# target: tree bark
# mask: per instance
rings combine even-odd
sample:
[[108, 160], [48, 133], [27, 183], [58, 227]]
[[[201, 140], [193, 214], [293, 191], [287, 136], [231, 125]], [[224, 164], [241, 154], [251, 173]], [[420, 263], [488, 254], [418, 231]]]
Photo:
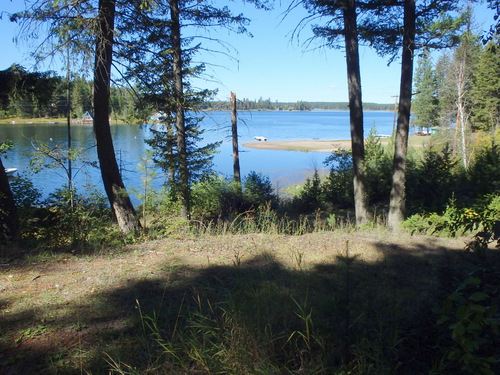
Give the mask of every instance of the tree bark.
[[179, 184], [181, 213], [181, 217], [185, 218], [189, 218], [190, 206], [190, 188], [188, 162], [187, 158], [186, 137], [184, 109], [183, 80], [182, 65], [181, 30], [179, 16], [179, 7], [178, 0], [169, 0], [171, 17], [172, 56], [173, 60], [174, 90], [174, 97], [176, 108], [177, 145], [178, 149], [179, 175]]
[[14, 199], [7, 176], [1, 158], [0, 159], [0, 244], [5, 242], [18, 243], [20, 240], [20, 227], [18, 214]]
[[402, 58], [400, 90], [400, 99], [396, 133], [395, 148], [393, 164], [393, 174], [387, 226], [391, 230], [397, 230], [401, 222], [405, 219], [406, 201], [406, 166], [411, 106], [413, 75], [413, 61], [415, 45], [415, 0], [405, 0], [404, 7], [404, 28]]
[[462, 161], [464, 165], [465, 170], [469, 169], [468, 168], [468, 160], [466, 150], [466, 142], [465, 131], [467, 119], [466, 120], [465, 105], [465, 96], [467, 76], [466, 70], [467, 60], [467, 53], [464, 48], [463, 54], [459, 58], [457, 76], [457, 98], [456, 102], [457, 110], [457, 130], [460, 129], [460, 137], [462, 153]]
[[354, 197], [356, 225], [361, 225], [368, 220], [368, 207], [366, 189], [366, 181], [364, 169], [364, 142], [363, 119], [363, 113], [359, 59], [358, 40], [356, 7], [355, 0], [345, 0], [343, 13], [345, 33], [345, 40], [347, 71], [349, 100], [351, 141], [352, 145]]
[[137, 219], [135, 210], [131, 202], [122, 180], [116, 158], [110, 129], [109, 116], [110, 90], [111, 71], [115, 8], [115, 0], [99, 0], [99, 26], [96, 47], [94, 73], [94, 129], [97, 147], [97, 151], [103, 182], [108, 199], [122, 234], [127, 234], [140, 230], [140, 224]]
[[236, 94], [231, 92], [231, 112], [232, 134], [233, 156], [233, 161], [234, 181], [241, 184], [241, 179], [239, 159], [238, 137], [237, 124], [237, 117], [236, 98]]

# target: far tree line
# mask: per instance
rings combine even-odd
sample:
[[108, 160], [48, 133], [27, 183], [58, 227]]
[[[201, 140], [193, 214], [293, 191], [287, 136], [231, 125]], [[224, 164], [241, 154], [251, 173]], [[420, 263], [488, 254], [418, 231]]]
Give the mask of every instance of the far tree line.
[[[0, 71], [0, 118], [9, 118], [13, 117], [24, 118], [51, 118], [66, 117], [68, 103], [67, 92], [68, 82], [66, 78], [60, 76], [53, 71], [38, 72], [38, 71], [31, 72], [19, 65], [14, 64], [7, 69]], [[141, 118], [143, 114], [134, 90], [129, 88], [115, 85], [111, 86], [110, 113], [113, 118], [131, 121]], [[80, 77], [71, 77], [69, 82], [70, 90], [70, 112], [72, 118], [80, 118], [87, 112], [93, 113], [93, 81]]]
[[[37, 71], [31, 72], [23, 66], [14, 64], [7, 69], [0, 71], [0, 118], [54, 118], [65, 117], [68, 103], [67, 96], [68, 80], [52, 71], [41, 72]], [[154, 107], [148, 106], [140, 99], [141, 93], [139, 88], [131, 88], [112, 84], [110, 95], [110, 114], [113, 119], [127, 123], [148, 121], [148, 117], [155, 111]], [[282, 102], [262, 98], [256, 99], [241, 98], [237, 103], [239, 110], [280, 110], [284, 111], [333, 110], [348, 110], [348, 102], [312, 102], [308, 101]], [[80, 119], [84, 114], [93, 110], [93, 81], [82, 77], [71, 77], [69, 82], [70, 90], [70, 110], [71, 118]], [[201, 110], [230, 110], [230, 101], [211, 100], [200, 105]], [[364, 103], [364, 110], [389, 111], [394, 110], [394, 104]]]

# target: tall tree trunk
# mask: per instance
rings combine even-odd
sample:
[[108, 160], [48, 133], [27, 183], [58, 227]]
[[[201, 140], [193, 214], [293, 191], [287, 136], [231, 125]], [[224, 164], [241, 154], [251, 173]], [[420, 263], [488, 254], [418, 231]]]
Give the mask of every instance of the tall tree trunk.
[[122, 233], [127, 234], [140, 229], [140, 224], [136, 217], [136, 213], [124, 186], [116, 159], [111, 135], [109, 119], [110, 87], [114, 25], [115, 5], [115, 0], [99, 0], [99, 25], [96, 48], [94, 72], [94, 129], [97, 147], [97, 151], [103, 182], [110, 204]]
[[13, 196], [8, 179], [8, 177], [5, 171], [1, 158], [0, 159], [0, 245], [6, 242], [18, 243], [20, 239], [20, 228], [18, 215]]
[[404, 7], [404, 28], [402, 58], [400, 92], [399, 115], [398, 115], [393, 166], [393, 173], [390, 197], [389, 212], [387, 225], [390, 230], [397, 230], [401, 222], [405, 219], [406, 199], [406, 166], [411, 105], [413, 74], [413, 61], [415, 45], [415, 0], [405, 0]]
[[237, 117], [236, 98], [236, 94], [231, 92], [231, 112], [232, 134], [233, 156], [233, 161], [234, 181], [241, 184], [241, 179], [239, 159], [238, 137], [237, 124]]
[[349, 99], [350, 121], [351, 141], [352, 145], [354, 196], [356, 225], [360, 225], [364, 223], [368, 220], [368, 207], [366, 189], [366, 181], [364, 169], [364, 143], [363, 120], [363, 113], [359, 59], [357, 24], [356, 7], [355, 0], [345, 0], [343, 13], [345, 32], [345, 41], [348, 85]]
[[179, 178], [180, 201], [181, 207], [181, 217], [185, 218], [189, 218], [190, 206], [190, 196], [189, 173], [187, 157], [186, 138], [184, 108], [183, 81], [182, 65], [181, 32], [179, 17], [179, 7], [178, 0], [169, 0], [171, 17], [172, 54], [173, 60], [174, 90], [174, 97], [176, 108], [177, 148], [178, 146]]
[[466, 150], [466, 140], [465, 131], [467, 119], [466, 120], [465, 105], [465, 98], [464, 100], [467, 77], [466, 69], [467, 61], [466, 51], [464, 50], [463, 54], [460, 58], [458, 69], [457, 84], [457, 130], [460, 129], [460, 137], [462, 153], [462, 160], [466, 171], [468, 167], [468, 160]]

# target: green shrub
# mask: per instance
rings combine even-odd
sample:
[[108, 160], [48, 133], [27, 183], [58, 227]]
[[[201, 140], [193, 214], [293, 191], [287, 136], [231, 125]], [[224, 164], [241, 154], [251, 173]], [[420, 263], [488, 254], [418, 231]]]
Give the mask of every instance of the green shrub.
[[453, 198], [449, 200], [445, 210], [441, 213], [419, 213], [411, 216], [403, 222], [402, 226], [412, 233], [418, 233], [435, 234], [448, 236], [452, 236], [470, 233], [477, 231], [491, 231], [496, 222], [498, 222], [500, 217], [500, 195], [487, 195], [463, 207], [459, 207], [458, 201]]
[[243, 179], [243, 196], [247, 204], [257, 207], [265, 204], [271, 202], [273, 205], [278, 201], [275, 193], [270, 178], [254, 171], [252, 171]]
[[41, 199], [42, 195], [40, 191], [34, 187], [33, 182], [29, 178], [22, 176], [18, 176], [10, 181], [10, 185], [14, 198], [15, 204], [18, 209], [29, 209], [37, 206], [41, 203]]
[[368, 199], [370, 204], [374, 204], [388, 201], [391, 188], [392, 178], [392, 169], [393, 165], [391, 152], [387, 152], [387, 148], [381, 145], [380, 140], [376, 135], [376, 130], [373, 126], [365, 143], [365, 157], [364, 164]]
[[424, 151], [423, 160], [419, 163], [411, 164], [412, 168], [408, 170], [407, 179], [407, 192], [408, 202], [414, 209], [434, 211], [440, 210], [453, 195], [454, 185], [458, 177], [455, 172], [456, 161], [453, 157], [450, 149], [446, 146], [443, 150], [436, 150], [429, 148]]
[[[438, 324], [444, 327], [445, 331], [441, 345], [444, 351], [444, 366], [448, 373], [456, 373], [461, 370], [468, 374], [495, 375], [494, 366], [498, 367], [498, 347], [499, 321], [498, 308], [495, 303], [488, 286], [488, 282], [477, 275], [471, 275], [452, 293], [446, 298], [441, 308], [435, 310], [439, 315]], [[496, 288], [491, 289], [496, 292]]]
[[475, 196], [496, 192], [500, 187], [500, 148], [493, 139], [491, 142], [483, 145], [475, 152], [471, 165], [467, 172], [468, 192]]
[[308, 178], [304, 184], [302, 189], [299, 194], [298, 200], [300, 201], [301, 212], [305, 212], [309, 213], [321, 208], [322, 204], [325, 200], [318, 171], [315, 168], [314, 173], [312, 178]]
[[23, 238], [31, 244], [40, 248], [54, 250], [76, 250], [80, 251], [101, 249], [110, 246], [115, 246], [123, 242], [119, 233], [112, 224], [112, 214], [105, 197], [93, 187], [87, 187], [86, 191], [88, 195], [81, 194], [67, 188], [59, 189], [49, 195], [48, 199], [40, 204], [31, 217], [28, 224], [23, 230]]
[[326, 201], [342, 208], [352, 207], [354, 203], [353, 188], [353, 170], [352, 157], [349, 152], [339, 152], [328, 156], [324, 162], [325, 166], [330, 166], [330, 172], [326, 180], [322, 186], [324, 195]]
[[212, 174], [200, 180], [192, 186], [192, 217], [201, 219], [206, 218], [211, 218], [226, 217], [232, 212], [240, 210], [243, 205], [243, 199], [241, 191], [241, 186], [237, 183], [233, 181], [229, 181], [221, 175]]

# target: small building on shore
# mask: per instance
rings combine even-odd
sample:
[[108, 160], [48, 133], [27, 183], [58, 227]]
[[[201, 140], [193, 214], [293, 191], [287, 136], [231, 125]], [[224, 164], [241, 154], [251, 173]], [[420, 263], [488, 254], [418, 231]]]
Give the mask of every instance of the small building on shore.
[[93, 124], [93, 117], [89, 110], [88, 111], [84, 113], [81, 119], [81, 123], [84, 124]]

